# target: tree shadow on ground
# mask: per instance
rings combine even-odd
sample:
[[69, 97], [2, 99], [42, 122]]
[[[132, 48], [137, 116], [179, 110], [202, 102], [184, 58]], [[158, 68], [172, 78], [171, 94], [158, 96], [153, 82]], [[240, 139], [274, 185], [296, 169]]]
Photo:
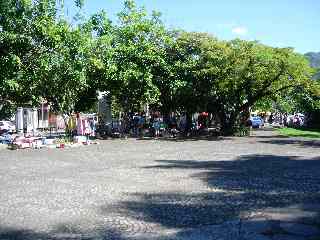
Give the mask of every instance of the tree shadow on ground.
[[3, 240], [97, 240], [95, 239], [104, 240], [123, 240], [128, 239], [123, 236], [120, 230], [113, 229], [107, 226], [97, 230], [93, 231], [87, 231], [89, 232], [82, 231], [77, 228], [76, 224], [70, 226], [70, 224], [58, 224], [52, 231], [48, 232], [38, 232], [33, 230], [25, 229], [14, 228], [10, 227], [0, 226], [0, 239]]
[[215, 141], [228, 140], [232, 140], [232, 137], [218, 136], [191, 136], [189, 137], [158, 137], [160, 138], [149, 137], [137, 138], [137, 140], [142, 141], [156, 141], [175, 142], [189, 142], [198, 141], [202, 141], [206, 140], [207, 141]]
[[320, 136], [319, 138], [318, 134], [310, 133], [301, 133], [297, 134], [291, 133], [287, 135], [290, 137], [295, 137], [300, 138], [298, 137], [304, 138], [308, 138], [320, 140]]
[[265, 141], [258, 141], [261, 143], [271, 144], [282, 145], [296, 145], [300, 147], [306, 147], [319, 148], [320, 146], [320, 140], [302, 139], [295, 139], [289, 138], [287, 139], [273, 139]]
[[159, 160], [157, 165], [144, 167], [146, 168], [171, 169], [194, 169], [199, 171], [190, 177], [202, 179], [208, 186], [216, 189], [220, 189], [224, 191], [251, 191], [259, 193], [280, 193], [284, 192], [289, 193], [304, 193], [307, 189], [310, 194], [320, 190], [320, 177], [319, 173], [320, 165], [320, 158], [308, 159], [292, 156], [264, 155], [244, 155], [235, 160], [219, 161], [170, 160]]
[[25, 240], [44, 239], [52, 239], [48, 237], [50, 236], [48, 235], [43, 233], [39, 233], [31, 230], [21, 229], [16, 229], [9, 227], [4, 227], [0, 226], [0, 239], [5, 240]]
[[289, 139], [290, 137], [282, 135], [266, 135], [256, 136], [252, 135], [254, 136], [250, 136], [250, 138], [263, 139]]
[[138, 193], [131, 196], [136, 200], [120, 202], [116, 207], [120, 213], [142, 221], [159, 224], [168, 228], [177, 228], [184, 231], [190, 228], [219, 224], [229, 220], [249, 217], [253, 212], [257, 214], [267, 208], [283, 208], [295, 204], [320, 203], [320, 158], [314, 159], [302, 159], [297, 157], [268, 155], [247, 155], [232, 161], [204, 161], [182, 160], [159, 160], [157, 165], [145, 167], [145, 169], [163, 169], [169, 172], [174, 169], [188, 170], [192, 169], [196, 171], [190, 177], [202, 180], [208, 186], [208, 191], [191, 193], [175, 193], [171, 192], [155, 193]]

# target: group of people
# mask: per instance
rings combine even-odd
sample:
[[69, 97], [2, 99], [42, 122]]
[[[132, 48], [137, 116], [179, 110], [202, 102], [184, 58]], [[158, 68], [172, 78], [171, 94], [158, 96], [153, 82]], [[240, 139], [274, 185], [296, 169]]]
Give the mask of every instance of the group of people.
[[299, 127], [303, 126], [305, 122], [305, 118], [303, 114], [296, 113], [292, 115], [288, 115], [287, 113], [281, 114], [282, 113], [277, 113], [273, 114], [273, 113], [269, 116], [268, 120], [269, 124], [277, 123], [284, 126], [295, 127]]
[[112, 127], [112, 132], [117, 132], [122, 135], [132, 135], [136, 137], [139, 137], [148, 135], [154, 137], [158, 137], [166, 135], [169, 136], [176, 137], [178, 133], [185, 133], [191, 130], [198, 130], [207, 126], [207, 119], [208, 115], [203, 114], [199, 114], [191, 119], [192, 121], [188, 123], [186, 114], [179, 115], [175, 113], [172, 113], [168, 115], [162, 115], [160, 112], [156, 111], [148, 115], [145, 112], [122, 114], [119, 120], [113, 122]]
[[115, 124], [113, 124], [113, 129], [114, 131], [118, 131], [124, 134], [130, 135], [131, 134], [136, 137], [145, 135], [146, 130], [153, 133], [153, 136], [158, 137], [160, 136], [161, 132], [162, 131], [167, 127], [165, 122], [163, 118], [160, 113], [156, 112], [152, 114], [149, 116], [144, 113], [146, 112], [142, 112], [138, 113], [131, 113], [122, 115], [119, 121]]

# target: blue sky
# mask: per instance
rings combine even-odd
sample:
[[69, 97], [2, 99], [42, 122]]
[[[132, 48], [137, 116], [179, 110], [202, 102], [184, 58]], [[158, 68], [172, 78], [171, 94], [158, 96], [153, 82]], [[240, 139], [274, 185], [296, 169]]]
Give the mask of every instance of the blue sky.
[[[238, 38], [249, 40], [257, 40], [265, 44], [278, 47], [294, 47], [297, 52], [304, 53], [311, 51], [320, 52], [320, 0], [135, 0], [139, 6], [145, 6], [150, 13], [153, 9], [159, 11], [163, 14], [162, 18], [167, 27], [176, 28], [181, 28], [188, 31], [198, 31], [209, 32], [221, 39], [228, 40]], [[112, 20], [116, 19], [116, 13], [122, 9], [123, 1], [117, 0], [85, 0], [84, 11], [90, 15], [100, 10], [104, 9]], [[72, 8], [69, 12], [73, 12]]]

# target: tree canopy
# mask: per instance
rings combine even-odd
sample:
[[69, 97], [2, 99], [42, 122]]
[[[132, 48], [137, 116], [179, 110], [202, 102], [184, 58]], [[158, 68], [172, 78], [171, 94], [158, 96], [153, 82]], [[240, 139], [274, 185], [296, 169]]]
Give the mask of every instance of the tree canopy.
[[[82, 111], [90, 108], [95, 102], [97, 91], [107, 91], [124, 111], [139, 111], [146, 104], [154, 106], [166, 114], [172, 111], [183, 111], [189, 114], [198, 111], [205, 111], [216, 114], [220, 120], [222, 129], [227, 135], [240, 121], [242, 116], [252, 107], [270, 100], [284, 102], [294, 99], [297, 107], [309, 109], [318, 106], [319, 98], [319, 83], [311, 79], [314, 73], [307, 59], [290, 48], [276, 48], [264, 45], [258, 42], [237, 39], [230, 41], [222, 41], [207, 33], [189, 32], [168, 29], [161, 20], [161, 14], [157, 12], [149, 13], [143, 8], [138, 7], [133, 0], [125, 0], [123, 9], [118, 15], [118, 22], [113, 23], [104, 11], [95, 14], [88, 18], [72, 24], [64, 16], [63, 1], [47, 0], [9, 0], [0, 2], [0, 115], [3, 109], [22, 105], [35, 106], [44, 100], [48, 101], [56, 112], [68, 114], [74, 111]], [[73, 5], [79, 8], [83, 7], [83, 1], [76, 0]]]

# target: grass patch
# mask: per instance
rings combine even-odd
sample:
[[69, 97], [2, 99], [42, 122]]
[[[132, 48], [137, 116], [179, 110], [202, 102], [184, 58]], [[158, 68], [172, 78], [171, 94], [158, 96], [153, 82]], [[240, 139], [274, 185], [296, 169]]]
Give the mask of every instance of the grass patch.
[[277, 131], [282, 135], [290, 137], [302, 137], [316, 139], [320, 139], [320, 130], [308, 130], [302, 129], [286, 128], [277, 129], [279, 130]]

